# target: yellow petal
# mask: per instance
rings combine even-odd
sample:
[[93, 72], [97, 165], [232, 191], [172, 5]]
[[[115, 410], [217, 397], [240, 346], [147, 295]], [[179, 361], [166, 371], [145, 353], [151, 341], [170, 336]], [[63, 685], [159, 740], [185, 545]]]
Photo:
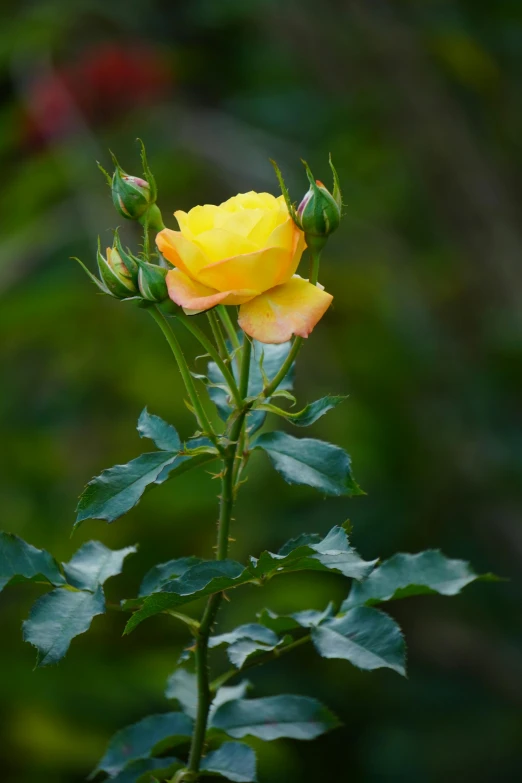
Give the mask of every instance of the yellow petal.
[[216, 226], [225, 230], [246, 238], [251, 240], [251, 233], [260, 222], [268, 215], [277, 214], [276, 212], [268, 212], [265, 210], [256, 208], [247, 210], [245, 209], [232, 212], [221, 209], [219, 221], [216, 221]]
[[208, 231], [201, 233], [193, 240], [211, 262], [217, 262], [230, 257], [251, 253], [260, 250], [258, 246], [245, 237], [227, 230], [219, 228], [214, 228]]
[[268, 193], [257, 193], [251, 190], [250, 192], [236, 195], [221, 204], [219, 207], [234, 212], [243, 209], [254, 209], [258, 208], [265, 209], [277, 209], [279, 206], [279, 199]]
[[220, 292], [195, 281], [179, 269], [173, 269], [166, 274], [166, 281], [170, 298], [184, 309], [192, 314], [210, 309], [218, 304], [239, 305], [248, 301], [257, 293], [249, 290], [233, 290]]
[[[197, 206], [191, 209], [188, 214], [182, 212], [175, 212], [174, 214], [178, 221], [183, 234], [187, 229], [191, 236], [196, 236], [203, 232], [211, 229], [217, 224], [221, 211], [217, 205], [208, 205]], [[186, 214], [186, 219], [182, 218]]]
[[194, 242], [184, 237], [182, 233], [168, 229], [164, 229], [157, 234], [156, 243], [158, 248], [163, 255], [169, 262], [189, 275], [196, 275], [197, 271], [209, 263], [209, 261], [199, 246]]
[[197, 279], [204, 284], [219, 290], [241, 289], [246, 288], [261, 293], [277, 285], [281, 277], [292, 264], [292, 255], [289, 251], [279, 248], [268, 248], [251, 253], [234, 256], [206, 266], [198, 272]]
[[330, 294], [296, 275], [291, 280], [260, 295], [240, 307], [238, 323], [246, 334], [263, 343], [283, 343], [290, 339], [293, 334], [306, 338], [327, 310], [333, 298]]

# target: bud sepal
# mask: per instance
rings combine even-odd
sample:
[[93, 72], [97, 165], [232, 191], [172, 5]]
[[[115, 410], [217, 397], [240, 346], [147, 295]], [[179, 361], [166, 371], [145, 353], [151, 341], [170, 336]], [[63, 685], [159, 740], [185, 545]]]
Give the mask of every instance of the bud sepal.
[[137, 262], [139, 263], [138, 279], [138, 285], [139, 291], [143, 299], [152, 302], [159, 303], [169, 299], [167, 285], [165, 280], [168, 270], [161, 266], [155, 265], [141, 260]]

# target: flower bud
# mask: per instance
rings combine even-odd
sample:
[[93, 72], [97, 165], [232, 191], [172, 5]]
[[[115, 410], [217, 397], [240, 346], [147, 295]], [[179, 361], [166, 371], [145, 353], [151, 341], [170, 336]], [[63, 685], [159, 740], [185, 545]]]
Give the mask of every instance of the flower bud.
[[307, 163], [303, 161], [310, 184], [310, 187], [296, 210], [291, 200], [280, 171], [276, 164], [272, 160], [289, 213], [296, 224], [305, 234], [307, 245], [319, 248], [325, 243], [328, 236], [339, 227], [341, 217], [342, 201], [338, 176], [330, 157], [329, 163], [334, 179], [332, 194], [320, 180], [315, 179]]
[[112, 179], [112, 197], [115, 208], [124, 218], [132, 220], [138, 220], [144, 215], [154, 202], [149, 183], [143, 178], [127, 175], [118, 165]]
[[302, 200], [297, 210], [296, 217], [296, 223], [304, 231], [305, 235], [317, 243], [321, 238], [325, 240], [340, 225], [342, 202], [337, 173], [330, 159], [330, 164], [334, 177], [333, 195], [320, 180], [315, 180], [307, 163], [303, 161], [310, 184], [310, 188]]
[[106, 288], [108, 293], [117, 298], [121, 299], [131, 297], [138, 293], [138, 289], [136, 284], [137, 274], [137, 263], [127, 254], [123, 252], [123, 258], [116, 245], [111, 248], [107, 248], [106, 257], [103, 256], [99, 246], [97, 256], [98, 266], [100, 277]]
[[158, 303], [162, 302], [168, 298], [168, 291], [165, 279], [168, 270], [162, 267], [141, 261], [139, 263], [138, 282], [138, 286], [140, 294], [145, 300]]

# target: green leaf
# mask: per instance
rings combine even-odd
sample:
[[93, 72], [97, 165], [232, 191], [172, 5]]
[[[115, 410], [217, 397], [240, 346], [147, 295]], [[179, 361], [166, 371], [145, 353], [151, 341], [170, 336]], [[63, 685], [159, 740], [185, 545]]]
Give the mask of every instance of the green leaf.
[[[247, 397], [257, 397], [262, 391], [265, 385], [276, 376], [287, 357], [291, 348], [291, 341], [280, 344], [263, 344], [253, 339], [252, 346], [248, 391]], [[218, 366], [213, 362], [209, 362], [207, 370], [208, 379], [212, 383], [207, 388], [209, 395], [216, 406], [221, 419], [226, 421], [233, 411], [229, 401], [229, 396], [225, 390], [218, 387], [224, 384], [225, 380]], [[248, 428], [251, 433], [257, 431], [263, 424], [266, 418], [266, 411], [252, 411], [247, 416]], [[279, 391], [289, 391], [293, 384], [295, 363], [279, 387]], [[238, 380], [237, 362], [234, 362], [232, 368], [237, 382]], [[243, 335], [241, 332], [238, 338], [243, 339]]]
[[218, 750], [210, 752], [203, 759], [201, 765], [201, 770], [207, 773], [215, 774], [226, 778], [235, 783], [254, 783], [257, 781], [256, 772], [256, 758], [255, 753], [251, 747], [239, 742], [225, 742]]
[[251, 686], [251, 684], [248, 680], [244, 680], [234, 686], [223, 686], [218, 689], [212, 702], [209, 714], [209, 725], [211, 724], [213, 716], [219, 707], [223, 704], [245, 698], [248, 690]]
[[176, 699], [183, 711], [193, 719], [195, 719], [197, 712], [198, 697], [197, 686], [197, 676], [179, 667], [173, 674], [168, 677], [165, 695], [167, 699]]
[[0, 531], [0, 591], [7, 585], [23, 582], [45, 581], [54, 586], [64, 585], [66, 581], [56, 560], [45, 550], [40, 550], [27, 543], [16, 535]]
[[311, 740], [340, 725], [337, 718], [317, 700], [308, 697], [293, 695], [280, 695], [271, 697], [248, 700], [241, 699], [224, 704], [216, 712], [212, 721], [212, 727], [220, 729], [235, 738], [242, 738], [249, 735], [267, 741], [283, 738]]
[[179, 455], [175, 453], [163, 452], [144, 453], [125, 465], [118, 465], [103, 472], [88, 483], [80, 498], [77, 510], [76, 527], [85, 519], [104, 519], [111, 522], [123, 515], [138, 503], [147, 488], [156, 481], [158, 477], [165, 467], [172, 465]]
[[156, 484], [161, 484], [168, 479], [176, 477], [187, 471], [213, 461], [218, 457], [218, 453], [214, 447], [211, 449], [205, 444], [209, 442], [206, 439], [202, 438], [186, 444], [190, 451], [201, 450], [196, 453], [180, 453], [173, 462], [167, 463], [154, 482]]
[[245, 639], [261, 642], [267, 644], [272, 644], [277, 643], [278, 639], [277, 635], [271, 630], [265, 626], [257, 623], [251, 623], [239, 626], [231, 632], [209, 637], [209, 648], [213, 648], [223, 644], [230, 645], [240, 640]]
[[137, 610], [126, 625], [125, 633], [130, 633], [143, 620], [155, 614], [175, 608], [202, 597], [247, 583], [289, 572], [303, 570], [333, 571], [355, 579], [362, 579], [368, 576], [377, 561], [363, 561], [349, 544], [346, 532], [342, 527], [335, 526], [323, 539], [318, 535], [305, 535], [288, 542], [277, 554], [263, 552], [259, 559], [251, 558], [250, 568], [231, 560], [217, 561], [197, 561], [193, 566], [184, 559], [172, 562], [174, 567], [183, 571], [177, 578], [163, 581], [168, 572], [169, 563], [156, 567], [146, 577], [147, 583], [154, 591], [145, 596], [143, 586], [139, 598], [123, 601], [123, 608], [130, 610]]
[[280, 573], [303, 570], [327, 570], [340, 573], [344, 576], [360, 580], [366, 578], [372, 571], [377, 561], [364, 561], [350, 545], [346, 532], [343, 527], [335, 526], [322, 540], [320, 536], [313, 534], [304, 534], [288, 542], [275, 554], [267, 551], [263, 552], [258, 560], [252, 558], [253, 572], [258, 576], [265, 577], [271, 577]]
[[136, 553], [137, 547], [131, 546], [118, 550], [110, 550], [98, 541], [91, 541], [84, 544], [73, 556], [69, 562], [63, 564], [64, 571], [69, 584], [78, 589], [94, 592], [98, 586], [103, 585], [107, 579], [121, 573], [124, 561], [130, 554]]
[[175, 428], [156, 415], [149, 414], [147, 408], [144, 408], [139, 418], [137, 428], [141, 437], [151, 439], [159, 449], [170, 452], [177, 452], [181, 450], [181, 442], [178, 434]]
[[366, 607], [356, 607], [343, 616], [331, 620], [312, 630], [312, 639], [317, 650], [322, 657], [347, 660], [357, 667], [364, 670], [372, 670], [380, 668], [389, 668], [405, 676], [405, 644], [400, 628], [390, 616], [378, 610]]
[[164, 757], [160, 758], [154, 758], [140, 759], [130, 763], [118, 774], [114, 777], [110, 777], [111, 783], [150, 783], [157, 778], [150, 777], [153, 772], [161, 776], [162, 779], [168, 776], [170, 777], [173, 773], [184, 766], [183, 762], [174, 757]]
[[128, 634], [133, 630], [145, 619], [168, 609], [177, 607], [202, 597], [231, 588], [252, 580], [252, 573], [238, 562], [230, 560], [204, 561], [190, 568], [181, 576], [164, 584], [160, 591], [146, 597], [124, 601], [123, 605], [125, 609], [132, 609], [139, 608], [128, 621], [124, 633]]
[[352, 607], [365, 604], [370, 605], [382, 602], [416, 595], [437, 593], [448, 596], [456, 595], [467, 585], [479, 579], [492, 579], [491, 575], [478, 576], [465, 561], [446, 558], [439, 550], [429, 550], [416, 554], [398, 553], [380, 565], [365, 582], [359, 585], [353, 585], [350, 594], [341, 606], [341, 611], [346, 611]]
[[88, 483], [80, 498], [77, 510], [76, 528], [84, 519], [104, 519], [111, 522], [123, 515], [136, 505], [150, 485], [162, 483], [169, 478], [182, 473], [187, 470], [215, 459], [217, 455], [205, 453], [193, 456], [173, 452], [159, 451], [144, 454], [124, 465], [118, 465], [104, 471]]
[[139, 590], [139, 597], [147, 596], [161, 589], [165, 583], [181, 576], [191, 567], [205, 561], [194, 556], [174, 559], [162, 564], [158, 564], [154, 566], [148, 571], [144, 577]]
[[307, 405], [302, 411], [294, 413], [284, 410], [270, 403], [262, 403], [256, 406], [256, 410], [264, 410], [275, 414], [282, 417], [294, 425], [303, 427], [311, 425], [324, 415], [347, 399], [347, 396], [331, 396], [327, 396]]
[[193, 722], [187, 715], [177, 712], [151, 715], [139, 721], [116, 732], [111, 739], [104, 755], [90, 776], [91, 780], [98, 772], [103, 771], [112, 777], [118, 774], [132, 762], [150, 757], [154, 754], [161, 753], [182, 741], [190, 738], [192, 734]]
[[265, 626], [257, 623], [250, 623], [238, 627], [231, 632], [209, 638], [209, 649], [224, 644], [228, 645], [227, 655], [232, 664], [237, 668], [241, 668], [248, 659], [257, 655], [274, 650], [281, 642], [277, 634]]
[[227, 655], [230, 661], [237, 669], [241, 669], [247, 662], [264, 654], [270, 652], [291, 642], [293, 637], [287, 636], [280, 640], [278, 639], [271, 644], [264, 643], [249, 639], [242, 639], [230, 645], [227, 651]]
[[257, 617], [261, 623], [272, 630], [277, 633], [283, 633], [300, 628], [313, 628], [318, 626], [327, 619], [333, 616], [334, 610], [333, 604], [331, 601], [323, 611], [313, 610], [305, 610], [289, 615], [278, 615], [269, 609], [265, 609], [258, 613]]
[[312, 487], [327, 495], [356, 495], [363, 494], [353, 478], [350, 457], [342, 448], [322, 441], [308, 438], [299, 439], [282, 432], [263, 433], [255, 442], [254, 448], [261, 448], [266, 451], [274, 467], [289, 484], [304, 484]]
[[65, 655], [73, 638], [87, 631], [94, 617], [105, 612], [105, 602], [102, 588], [98, 587], [94, 593], [83, 591], [72, 591], [61, 588], [56, 589], [38, 599], [32, 608], [29, 617], [23, 624], [23, 639], [37, 648], [37, 666], [43, 666], [55, 663]]

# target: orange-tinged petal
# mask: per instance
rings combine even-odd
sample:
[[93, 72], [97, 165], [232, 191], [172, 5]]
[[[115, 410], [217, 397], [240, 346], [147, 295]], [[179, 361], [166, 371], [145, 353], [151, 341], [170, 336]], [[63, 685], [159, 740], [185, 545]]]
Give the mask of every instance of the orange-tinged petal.
[[278, 283], [284, 271], [290, 267], [292, 262], [291, 253], [286, 249], [269, 247], [263, 250], [231, 257], [209, 265], [199, 271], [196, 278], [204, 284], [220, 290], [241, 289], [245, 288], [252, 289], [259, 293], [268, 290]]
[[195, 281], [179, 269], [173, 269], [166, 274], [166, 281], [170, 298], [184, 309], [192, 314], [210, 309], [218, 304], [239, 305], [249, 301], [257, 292], [246, 290], [233, 290], [221, 292]]
[[317, 286], [313, 285], [299, 276], [294, 276], [291, 280], [260, 295], [240, 307], [238, 323], [245, 333], [262, 343], [284, 343], [294, 334], [304, 338], [308, 336], [329, 307], [333, 297]]
[[292, 226], [292, 243], [291, 250], [288, 256], [288, 263], [280, 268], [280, 273], [276, 283], [278, 285], [285, 283], [291, 279], [295, 274], [297, 270], [306, 245], [304, 234], [291, 220]]
[[182, 235], [182, 233], [168, 229], [163, 229], [156, 237], [156, 243], [158, 248], [163, 255], [169, 262], [189, 275], [193, 275], [197, 274], [198, 270], [210, 262], [199, 246]]

